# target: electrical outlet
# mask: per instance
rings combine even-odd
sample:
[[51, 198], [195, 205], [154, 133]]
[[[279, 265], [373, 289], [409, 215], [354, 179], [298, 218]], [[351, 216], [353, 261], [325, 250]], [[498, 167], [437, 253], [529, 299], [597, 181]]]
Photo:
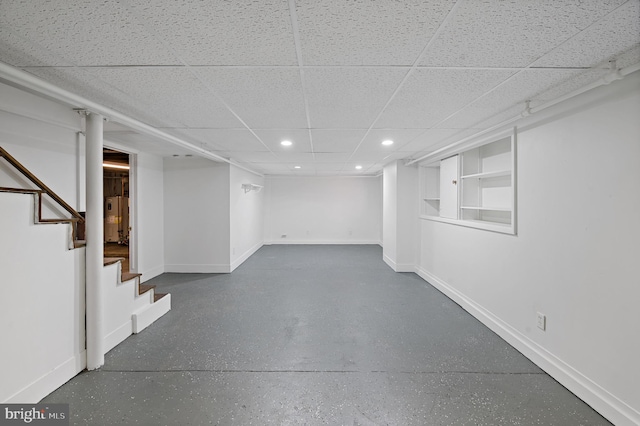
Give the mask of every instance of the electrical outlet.
[[543, 314], [539, 312], [537, 312], [537, 327], [544, 331], [546, 331], [546, 316]]

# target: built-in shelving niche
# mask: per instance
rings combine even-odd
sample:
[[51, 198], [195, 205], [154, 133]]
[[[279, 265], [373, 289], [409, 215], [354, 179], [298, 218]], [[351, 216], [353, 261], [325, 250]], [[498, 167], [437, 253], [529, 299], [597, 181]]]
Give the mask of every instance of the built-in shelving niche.
[[507, 135], [495, 138], [481, 144], [456, 153], [435, 162], [422, 163], [420, 168], [421, 182], [421, 218], [511, 234], [516, 234], [516, 140], [515, 131]]

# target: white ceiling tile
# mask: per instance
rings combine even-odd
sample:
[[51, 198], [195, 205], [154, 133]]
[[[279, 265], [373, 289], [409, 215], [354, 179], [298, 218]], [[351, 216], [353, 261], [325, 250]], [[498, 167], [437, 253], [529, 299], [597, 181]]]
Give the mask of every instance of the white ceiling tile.
[[[607, 59], [617, 58], [619, 68], [640, 63], [639, 0], [522, 1], [518, 0], [409, 0], [405, 1], [281, 0], [240, 1], [147, 0], [141, 3], [130, 0], [0, 0], [0, 61], [24, 67], [29, 72], [70, 91], [156, 127], [208, 151], [268, 174], [365, 176], [378, 173], [384, 164], [397, 159], [414, 158], [462, 139], [504, 119], [517, 115], [529, 98], [534, 106], [582, 87], [604, 75]], [[107, 140], [159, 155], [182, 154], [172, 145], [107, 122]], [[290, 5], [294, 5], [302, 64], [297, 61]], [[538, 58], [537, 68], [526, 70], [507, 81], [509, 77]], [[410, 68], [426, 45], [430, 46], [417, 68]], [[397, 142], [389, 148], [379, 144], [387, 136]], [[576, 67], [599, 68], [585, 71], [547, 68]], [[278, 143], [286, 137], [295, 143], [286, 149]], [[355, 171], [356, 162], [365, 167]]]
[[299, 71], [295, 68], [278, 68], [260, 67], [254, 68], [198, 67], [193, 69], [207, 85], [249, 126], [253, 128], [307, 128], [304, 99]]
[[640, 1], [633, 0], [626, 3], [587, 29], [553, 50], [535, 62], [533, 66], [548, 67], [591, 67], [615, 58], [640, 42]]
[[420, 64], [434, 66], [523, 67], [528, 65], [614, 9], [626, 0], [539, 1], [534, 2], [513, 0], [507, 1], [493, 0], [461, 2], [450, 20], [425, 53]]
[[67, 61], [77, 65], [118, 65], [179, 64], [177, 58], [167, 51], [123, 5], [121, 1], [113, 0], [87, 1], [79, 0], [52, 1], [35, 0], [31, 1], [0, 1], [0, 27], [18, 35], [25, 44], [24, 51], [32, 50], [28, 45], [35, 45], [63, 59], [60, 63], [53, 57], [43, 57], [37, 59], [49, 65], [64, 65]]
[[59, 87], [120, 112], [152, 126], [175, 126], [181, 124], [165, 111], [160, 110], [156, 105], [147, 103], [147, 99], [133, 96], [127, 92], [98, 79], [86, 69], [80, 68], [63, 68], [47, 67], [45, 68], [27, 68], [26, 71]]
[[314, 156], [312, 153], [294, 152], [276, 152], [277, 162], [284, 163], [314, 163]]
[[407, 73], [408, 68], [306, 68], [304, 72], [305, 76], [305, 86], [309, 109], [311, 128], [366, 128], [370, 126]]
[[60, 56], [33, 42], [20, 36], [6, 27], [0, 26], [0, 61], [17, 67], [26, 66], [42, 66], [51, 65], [72, 66], [72, 64]]
[[429, 129], [404, 144], [400, 144], [398, 147], [398, 151], [405, 152], [423, 151], [440, 142], [455, 135], [461, 131], [458, 129]]
[[375, 128], [430, 128], [446, 117], [455, 112], [493, 88], [516, 72], [508, 70], [446, 69], [428, 69], [420, 68], [414, 70], [376, 123]]
[[454, 4], [454, 0], [424, 1], [419, 0], [374, 2], [334, 0], [296, 0], [296, 11], [302, 50], [303, 64], [308, 65], [412, 65], [441, 22]]
[[192, 140], [194, 140], [201, 144], [206, 149], [222, 150], [234, 152], [247, 151], [269, 151], [249, 130], [245, 129], [180, 129], [180, 133]]
[[[412, 140], [425, 132], [425, 129], [372, 129], [367, 135], [358, 149], [357, 153], [366, 152], [368, 151], [381, 152], [388, 154], [397, 150]], [[388, 139], [393, 140], [394, 144], [387, 146], [382, 144], [383, 141]]]
[[549, 87], [545, 88], [540, 92], [533, 96], [531, 106], [536, 106], [542, 103], [556, 99], [569, 93], [576, 90], [581, 89], [586, 86], [605, 76], [609, 71], [605, 69], [593, 69], [589, 70], [585, 70], [575, 75], [571, 75], [570, 77], [555, 84], [549, 84]]
[[125, 67], [123, 68], [92, 68], [88, 71], [97, 78], [136, 98], [144, 99], [146, 103], [161, 111], [167, 116], [171, 116], [187, 127], [243, 127], [240, 121], [219, 101], [206, 88], [192, 73], [190, 69], [185, 67], [162, 67], [158, 68], [150, 67]]
[[616, 63], [617, 67], [622, 68], [634, 65], [640, 62], [640, 42], [626, 51], [617, 56]]
[[336, 152], [332, 153], [314, 153], [315, 164], [324, 163], [342, 163], [347, 161], [351, 155], [351, 152]]
[[[498, 116], [507, 119], [511, 117], [505, 116], [505, 111], [517, 110], [514, 116], [524, 111], [525, 107], [525, 101], [530, 100], [532, 107], [592, 82], [605, 75], [603, 70], [574, 70], [552, 69], [524, 69], [496, 89], [477, 100], [446, 121], [442, 125], [451, 128], [459, 128], [478, 127], [478, 123], [497, 122], [494, 117]], [[546, 90], [551, 87], [553, 91]]]
[[351, 153], [361, 141], [366, 133], [366, 129], [312, 129], [311, 133], [313, 140], [314, 152], [319, 153]]
[[130, 5], [135, 12], [140, 17], [168, 42], [182, 60], [191, 65], [297, 65], [294, 39], [291, 24], [288, 0], [236, 1], [186, 1], [145, 0], [144, 2], [131, 1]]
[[[301, 152], [312, 152], [309, 131], [306, 129], [256, 129], [254, 131], [258, 136], [274, 153]], [[292, 142], [292, 145], [288, 146], [281, 145], [282, 140], [288, 140]]]
[[381, 162], [391, 153], [389, 152], [379, 151], [375, 151], [369, 150], [371, 151], [357, 151], [354, 155], [350, 157], [350, 162], [366, 163], [370, 163]]

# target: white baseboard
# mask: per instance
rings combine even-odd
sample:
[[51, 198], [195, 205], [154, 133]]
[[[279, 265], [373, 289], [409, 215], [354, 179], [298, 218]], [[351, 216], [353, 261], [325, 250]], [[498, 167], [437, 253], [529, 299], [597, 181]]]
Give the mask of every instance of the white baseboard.
[[396, 272], [410, 272], [414, 273], [416, 270], [415, 265], [411, 264], [399, 264], [394, 261], [387, 255], [383, 254], [383, 258], [384, 262]]
[[252, 247], [244, 253], [237, 259], [231, 263], [231, 266], [230, 271], [232, 272], [243, 263], [252, 255], [263, 246], [263, 242], [259, 242]]
[[381, 243], [377, 240], [299, 240], [281, 239], [276, 240], [272, 240], [265, 242], [265, 245], [331, 245], [378, 245]]
[[383, 255], [383, 261], [393, 270], [397, 272], [396, 269], [396, 264], [388, 255], [384, 254]]
[[163, 272], [172, 273], [231, 273], [231, 268], [229, 264], [166, 264]]
[[133, 333], [139, 333], [165, 314], [171, 309], [171, 294], [167, 294], [156, 302], [151, 304], [132, 314], [132, 329]]
[[86, 368], [86, 351], [83, 351], [70, 358], [10, 397], [2, 403], [15, 403], [32, 404], [37, 403], [52, 392], [74, 377], [80, 372]]
[[573, 393], [613, 423], [619, 426], [626, 425], [640, 425], [640, 412], [619, 399], [572, 367], [515, 329], [487, 310], [434, 275], [416, 266], [415, 272], [422, 278], [455, 302], [510, 344]]
[[132, 322], [130, 319], [123, 324], [105, 336], [104, 340], [105, 352], [106, 353], [125, 340], [133, 333]]

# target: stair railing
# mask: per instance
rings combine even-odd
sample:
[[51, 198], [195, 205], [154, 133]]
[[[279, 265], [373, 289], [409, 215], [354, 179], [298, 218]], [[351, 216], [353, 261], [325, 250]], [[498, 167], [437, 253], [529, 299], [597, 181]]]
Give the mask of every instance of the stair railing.
[[[85, 218], [40, 180], [24, 166], [13, 157], [4, 149], [0, 146], [0, 157], [4, 158], [6, 161], [36, 186], [40, 189], [39, 190], [29, 189], [22, 189], [0, 188], [6, 192], [38, 193], [40, 198], [38, 206], [38, 221], [45, 223], [68, 222], [72, 223], [74, 246], [78, 233], [77, 224], [85, 224]], [[46, 194], [57, 203], [73, 217], [69, 219], [42, 219], [42, 194]]]

